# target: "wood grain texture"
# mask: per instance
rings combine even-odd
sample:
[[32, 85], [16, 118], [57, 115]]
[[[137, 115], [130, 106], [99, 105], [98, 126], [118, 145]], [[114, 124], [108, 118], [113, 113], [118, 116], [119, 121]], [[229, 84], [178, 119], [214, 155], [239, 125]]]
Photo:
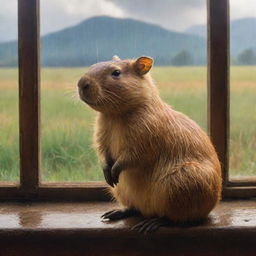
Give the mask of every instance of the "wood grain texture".
[[33, 203], [29, 204], [15, 203], [0, 203], [0, 255], [44, 256], [52, 255], [56, 256], [65, 255], [71, 256], [98, 255], [167, 255], [197, 256], [236, 255], [255, 255], [256, 230], [255, 213], [256, 201], [235, 201], [221, 202], [213, 211], [207, 221], [200, 223], [180, 224], [172, 223], [167, 227], [162, 227], [155, 233], [144, 235], [130, 229], [136, 224], [141, 221], [142, 217], [134, 217], [124, 220], [108, 222], [102, 222], [100, 216], [105, 212], [117, 208], [118, 205], [111, 203]]
[[208, 125], [211, 138], [219, 157], [222, 167], [223, 185], [225, 186], [228, 180], [229, 156], [229, 0], [208, 0]]
[[[17, 186], [13, 185], [7, 185], [3, 186], [0, 182], [0, 201], [52, 201], [70, 201], [74, 202], [97, 201], [110, 201], [111, 199], [110, 195], [106, 192], [107, 188], [106, 184], [102, 182], [97, 182], [95, 185], [94, 183], [79, 185], [75, 184], [69, 185], [60, 183], [55, 186], [49, 185], [44, 185], [32, 193], [31, 194], [26, 191], [22, 190]], [[224, 186], [223, 191], [225, 198], [232, 198], [236, 199], [241, 198], [251, 198], [256, 197], [256, 193], [255, 186], [250, 186], [244, 183], [243, 186]]]
[[234, 199], [240, 199], [238, 198], [245, 199], [252, 198], [252, 200], [255, 199], [256, 195], [256, 190], [255, 186], [251, 186], [246, 184], [243, 184], [243, 186], [227, 186], [223, 188], [223, 194], [225, 198]]
[[28, 193], [32, 193], [37, 189], [39, 182], [40, 154], [39, 149], [40, 111], [39, 80], [40, 82], [39, 61], [39, 0], [18, 0], [18, 26], [19, 60], [19, 114], [20, 118], [19, 122], [20, 128], [20, 177], [21, 189]]
[[28, 191], [21, 188], [18, 184], [10, 183], [0, 183], [0, 201], [11, 201], [15, 200], [24, 201], [110, 201], [111, 197], [107, 190], [107, 186], [105, 182], [99, 182], [77, 183], [42, 183], [39, 187], [32, 191]]
[[256, 191], [256, 182], [255, 177], [248, 177], [250, 178], [237, 179], [233, 179], [228, 181], [227, 186], [233, 187], [246, 186], [254, 186]]

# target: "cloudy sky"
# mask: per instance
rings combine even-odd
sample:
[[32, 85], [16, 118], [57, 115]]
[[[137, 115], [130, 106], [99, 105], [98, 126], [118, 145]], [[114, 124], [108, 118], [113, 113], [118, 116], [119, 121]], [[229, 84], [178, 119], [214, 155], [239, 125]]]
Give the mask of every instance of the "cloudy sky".
[[[41, 0], [41, 33], [44, 34], [64, 28], [78, 23], [87, 18], [97, 15], [107, 15], [117, 17], [129, 17], [157, 24], [169, 29], [178, 31], [182, 31], [192, 25], [198, 24], [202, 24], [206, 22], [206, 0], [118, 0]], [[16, 38], [17, 32], [17, 0], [0, 0], [0, 41], [8, 40]], [[234, 19], [246, 17], [256, 17], [256, 0], [230, 0], [231, 6], [231, 18]]]

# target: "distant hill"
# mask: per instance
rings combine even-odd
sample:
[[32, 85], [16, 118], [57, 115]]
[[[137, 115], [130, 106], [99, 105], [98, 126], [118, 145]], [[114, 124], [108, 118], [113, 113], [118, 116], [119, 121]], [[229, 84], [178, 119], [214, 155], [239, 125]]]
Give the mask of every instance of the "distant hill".
[[194, 25], [186, 29], [186, 30], [183, 32], [191, 35], [195, 35], [200, 37], [205, 38], [207, 37], [207, 29], [206, 25], [197, 24], [199, 25]]
[[[202, 65], [206, 63], [206, 26], [202, 25], [192, 26], [183, 33], [170, 31], [159, 26], [131, 19], [119, 19], [105, 16], [101, 16], [88, 19], [77, 25], [52, 33], [42, 36], [41, 41], [41, 61], [43, 66], [86, 66], [99, 61], [109, 60], [114, 55], [118, 55], [122, 58], [132, 58], [144, 55], [148, 55], [154, 57], [156, 65], [197, 65]], [[256, 52], [256, 18], [247, 18], [231, 21], [231, 53], [232, 59], [237, 60], [239, 55], [246, 49], [252, 49]], [[17, 41], [0, 43], [0, 66], [13, 66], [17, 65]]]
[[[148, 55], [155, 58], [155, 63], [159, 65], [168, 65], [172, 64], [172, 60], [176, 55], [185, 50], [190, 54], [193, 59], [193, 63], [196, 65], [204, 64], [206, 57], [206, 48], [204, 40], [200, 37], [183, 33], [173, 32], [165, 29], [159, 26], [131, 19], [120, 19], [104, 16], [89, 19], [75, 26], [64, 29], [60, 31], [43, 36], [41, 42], [42, 52], [41, 61], [44, 66], [82, 66], [89, 65], [98, 61], [109, 60], [112, 56], [116, 54], [123, 58], [131, 58], [143, 55]], [[17, 56], [16, 52], [17, 42], [0, 43], [0, 66], [13, 66], [17, 61]]]
[[[230, 28], [230, 33], [231, 51], [231, 55], [235, 57], [237, 56], [243, 51], [250, 48], [256, 50], [256, 18], [242, 18], [244, 19], [239, 19], [231, 21]], [[187, 33], [205, 38], [207, 34], [206, 33], [206, 26], [204, 25], [196, 25], [189, 28], [184, 32]]]

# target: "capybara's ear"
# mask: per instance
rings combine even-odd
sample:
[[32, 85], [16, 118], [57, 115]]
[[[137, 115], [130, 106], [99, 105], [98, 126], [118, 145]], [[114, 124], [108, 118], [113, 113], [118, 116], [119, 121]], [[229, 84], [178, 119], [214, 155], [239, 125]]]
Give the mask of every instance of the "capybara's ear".
[[115, 54], [112, 58], [113, 61], [120, 61], [121, 59], [116, 55]]
[[134, 66], [135, 69], [138, 74], [143, 75], [147, 73], [151, 68], [153, 64], [153, 59], [150, 57], [149, 57], [144, 56], [140, 57], [135, 61]]

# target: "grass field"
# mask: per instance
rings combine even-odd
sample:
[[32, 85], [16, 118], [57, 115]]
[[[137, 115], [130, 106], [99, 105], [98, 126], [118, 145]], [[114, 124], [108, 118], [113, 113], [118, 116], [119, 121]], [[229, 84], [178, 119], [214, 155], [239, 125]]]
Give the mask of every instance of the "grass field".
[[[75, 93], [77, 81], [86, 69], [79, 68], [61, 69], [42, 69], [41, 112], [42, 110], [41, 125], [42, 179], [49, 181], [78, 181], [99, 180], [103, 178], [96, 156], [91, 146], [92, 132], [95, 113], [77, 99]], [[256, 67], [232, 67], [231, 72], [231, 118], [230, 163], [232, 176], [256, 176], [256, 72]], [[152, 73], [163, 98], [176, 109], [184, 112], [206, 129], [206, 110], [207, 106], [206, 85], [206, 68], [200, 67], [184, 67], [180, 68], [168, 67], [155, 67]], [[0, 180], [18, 180], [19, 155], [18, 150], [18, 96], [17, 69], [0, 69]]]

